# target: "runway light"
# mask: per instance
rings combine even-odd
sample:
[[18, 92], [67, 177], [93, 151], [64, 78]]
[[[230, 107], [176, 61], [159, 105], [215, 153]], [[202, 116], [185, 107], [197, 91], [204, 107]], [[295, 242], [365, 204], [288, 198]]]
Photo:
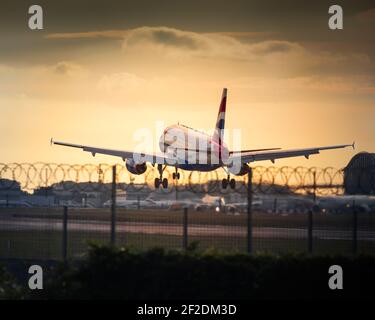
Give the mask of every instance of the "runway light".
[[217, 206], [215, 209], [216, 212], [219, 212], [220, 210], [219, 206], [218, 208]]

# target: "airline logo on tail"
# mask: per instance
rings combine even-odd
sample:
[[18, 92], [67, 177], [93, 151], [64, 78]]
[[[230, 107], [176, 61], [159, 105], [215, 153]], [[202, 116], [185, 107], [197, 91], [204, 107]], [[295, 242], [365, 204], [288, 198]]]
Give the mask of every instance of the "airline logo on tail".
[[221, 101], [217, 118], [217, 120], [213, 137], [213, 141], [218, 143], [220, 147], [221, 146], [223, 142], [224, 129], [225, 125], [226, 102], [227, 100], [227, 88], [224, 88], [223, 91]]

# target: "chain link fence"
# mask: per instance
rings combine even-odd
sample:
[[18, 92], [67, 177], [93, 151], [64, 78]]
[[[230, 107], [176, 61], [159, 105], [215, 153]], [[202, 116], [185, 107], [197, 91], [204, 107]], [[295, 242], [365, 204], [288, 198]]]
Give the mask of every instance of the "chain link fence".
[[[6, 164], [0, 163], [0, 190], [11, 190], [19, 188], [24, 191], [31, 192], [44, 188], [52, 187], [57, 190], [80, 191], [105, 191], [111, 189], [112, 175], [112, 166], [107, 164], [96, 165], [92, 164], [78, 165], [43, 163], [14, 163]], [[315, 188], [315, 192], [321, 194], [343, 194], [344, 170], [332, 168], [280, 167], [270, 167], [256, 166], [251, 169], [253, 173], [253, 188], [255, 192], [270, 193], [296, 192], [309, 193]], [[172, 177], [173, 169], [167, 167], [162, 176], [169, 180], [171, 187], [163, 192], [172, 192], [177, 184], [179, 189], [195, 192], [225, 192], [221, 187], [221, 180], [228, 175], [224, 170], [217, 170], [209, 172], [192, 172], [180, 170], [180, 179], [175, 181]], [[151, 164], [143, 175], [134, 175], [128, 172], [124, 164], [116, 164], [117, 175], [116, 182], [120, 188], [134, 192], [152, 189], [154, 185], [154, 179], [159, 176], [158, 171]], [[246, 193], [247, 175], [242, 176], [232, 176], [237, 182], [234, 191], [238, 193]]]
[[[344, 170], [326, 168], [254, 167], [246, 176], [236, 177], [236, 188], [222, 189], [221, 179], [226, 177], [226, 173], [219, 170], [208, 173], [193, 173], [181, 171], [181, 179], [172, 180], [172, 170], [163, 173], [170, 181], [168, 189], [154, 189], [153, 179], [158, 176], [158, 171], [151, 166], [144, 176], [133, 176], [121, 165], [64, 165], [37, 163], [33, 164], [0, 164], [0, 259], [40, 259], [57, 260], [80, 259], [86, 255], [89, 242], [121, 245], [141, 249], [156, 247], [185, 250], [194, 248], [247, 253], [262, 252], [282, 253], [287, 252], [305, 252], [313, 254], [342, 254], [375, 253], [375, 199], [370, 195], [346, 195], [345, 175]], [[360, 176], [366, 177], [366, 191], [372, 178], [371, 172], [366, 175], [361, 172]]]

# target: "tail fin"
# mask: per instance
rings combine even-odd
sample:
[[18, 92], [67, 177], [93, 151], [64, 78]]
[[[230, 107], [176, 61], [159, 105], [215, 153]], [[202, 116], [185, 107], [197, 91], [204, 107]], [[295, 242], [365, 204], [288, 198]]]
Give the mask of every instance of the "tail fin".
[[218, 114], [214, 132], [213, 137], [213, 141], [217, 142], [220, 146], [222, 145], [224, 133], [225, 119], [226, 108], [227, 94], [227, 88], [223, 88], [222, 96]]

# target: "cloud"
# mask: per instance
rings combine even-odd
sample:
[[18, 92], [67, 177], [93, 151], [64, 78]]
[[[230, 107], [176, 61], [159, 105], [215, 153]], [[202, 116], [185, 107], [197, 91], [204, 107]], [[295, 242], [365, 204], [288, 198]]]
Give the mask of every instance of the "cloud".
[[92, 76], [91, 71], [80, 64], [72, 61], [60, 61], [56, 63], [36, 65], [32, 66], [14, 67], [6, 65], [0, 65], [0, 92], [2, 96], [12, 96], [18, 98], [25, 95], [32, 99], [36, 97], [45, 97], [58, 96], [62, 99], [74, 98], [75, 99], [81, 97], [83, 93], [90, 85], [89, 81]]
[[[220, 69], [228, 67], [230, 62], [236, 63], [243, 72], [251, 70], [252, 74], [264, 74], [284, 76], [293, 76], [308, 74], [330, 74], [357, 73], [369, 68], [373, 63], [367, 54], [352, 52], [343, 53], [336, 50], [327, 50], [318, 46], [314, 48], [309, 48], [297, 42], [283, 40], [265, 39], [273, 33], [261, 32], [222, 32], [202, 33], [183, 30], [163, 26], [153, 27], [144, 26], [132, 29], [98, 31], [75, 33], [49, 34], [48, 38], [59, 39], [104, 38], [122, 39], [122, 60], [120, 64], [126, 62], [133, 66], [129, 69], [123, 71], [136, 74], [140, 64], [155, 76], [163, 71], [175, 74], [180, 70], [185, 70], [182, 63], [186, 66], [197, 66], [201, 68], [203, 64], [208, 64], [213, 70], [220, 64]], [[66, 71], [65, 66], [58, 66], [57, 72], [62, 73]]]
[[298, 76], [310, 73], [314, 75], [354, 73], [364, 73], [372, 68], [373, 62], [368, 54], [360, 52], [342, 52], [335, 50], [325, 50], [317, 46], [313, 50], [297, 42], [282, 40], [256, 40], [244, 42], [230, 34], [222, 33], [200, 33], [165, 27], [143, 27], [128, 30], [124, 38], [122, 48], [125, 53], [138, 57], [163, 60], [167, 60], [165, 64], [173, 64], [173, 57], [178, 60], [189, 59], [188, 63], [192, 64], [200, 59], [206, 59], [210, 66], [218, 65], [223, 69], [231, 62], [238, 63], [238, 69], [259, 73], [283, 76]]
[[194, 66], [198, 68], [208, 70], [212, 76], [216, 77], [225, 72], [236, 77], [240, 77], [247, 74], [270, 77], [292, 77], [310, 75], [336, 75], [361, 73], [371, 68], [372, 62], [367, 54], [351, 52], [345, 53], [334, 51], [322, 50], [318, 47], [310, 49], [297, 42], [282, 40], [269, 40], [244, 42], [232, 36], [221, 33], [200, 33], [165, 27], [142, 27], [129, 30], [124, 38], [122, 48], [125, 55], [124, 59], [133, 59], [134, 63], [140, 60], [149, 62], [150, 68], [161, 66], [158, 72], [163, 71], [176, 75], [190, 72], [184, 66]]
[[[270, 37], [278, 35], [278, 32], [221, 32], [199, 33], [162, 26], [154, 27], [149, 27], [145, 26], [132, 29], [96, 31], [65, 33], [55, 33], [46, 35], [46, 39], [64, 40], [73, 39], [97, 39], [102, 38], [119, 39], [123, 39], [123, 43], [122, 48], [127, 51], [145, 49], [171, 56], [180, 57], [194, 56], [207, 57], [221, 57], [246, 60], [251, 59], [255, 56], [277, 53], [281, 54], [302, 49], [296, 44], [291, 42], [279, 40], [269, 40]], [[244, 43], [243, 40], [258, 41], [254, 43]]]
[[236, 60], [250, 60], [260, 56], [272, 54], [284, 54], [292, 52], [299, 52], [303, 49], [298, 44], [286, 41], [276, 40], [269, 40], [253, 43], [245, 43], [233, 37], [233, 33], [200, 33], [182, 30], [166, 27], [143, 27], [130, 30], [125, 34], [123, 44], [123, 51], [128, 51], [151, 50], [150, 52], [166, 54], [172, 56], [218, 57], [229, 58]]
[[[81, 99], [84, 93], [91, 99], [121, 105], [133, 103], [142, 103], [152, 105], [154, 100], [166, 105], [171, 105], [188, 91], [194, 92], [212, 90], [226, 86], [250, 91], [253, 98], [271, 99], [276, 102], [276, 97], [298, 95], [302, 92], [333, 94], [341, 93], [352, 94], [374, 94], [374, 84], [367, 78], [353, 78], [357, 75], [370, 74], [374, 64], [367, 54], [351, 52], [342, 52], [317, 46], [313, 47], [296, 42], [281, 40], [261, 40], [253, 38], [251, 42], [245, 33], [242, 38], [226, 32], [214, 33], [201, 33], [166, 27], [141, 27], [136, 29], [104, 31], [93, 33], [79, 33], [84, 37], [122, 37], [121, 47], [99, 43], [96, 50], [85, 50], [71, 57], [60, 54], [70, 60], [59, 60], [47, 65], [40, 65], [24, 71], [28, 76], [23, 76], [27, 89], [26, 93], [32, 96], [55, 95], [64, 99]], [[186, 104], [197, 105], [203, 99], [188, 96]], [[20, 81], [13, 81], [14, 87], [19, 86]], [[346, 82], [342, 79], [350, 75]], [[75, 35], [69, 33], [67, 37]]]
[[[88, 31], [86, 32], [73, 32], [65, 33], [61, 32], [57, 33], [51, 33], [44, 36], [47, 39], [54, 39], [58, 40], [71, 39], [92, 39], [103, 38], [122, 39], [130, 32], [132, 32], [132, 29], [118, 29], [116, 30]], [[237, 31], [233, 32], [204, 32], [200, 34], [204, 35], [208, 35], [210, 36], [215, 35], [219, 35], [231, 37], [241, 39], [254, 39], [275, 37], [281, 34], [278, 32], [263, 32], [241, 31]]]
[[204, 33], [202, 34], [213, 35], [220, 35], [227, 36], [240, 39], [250, 39], [265, 38], [276, 37], [280, 36], [280, 32], [262, 32], [242, 31], [237, 31], [235, 32], [216, 32]]
[[55, 74], [64, 75], [72, 75], [76, 74], [82, 70], [82, 67], [79, 65], [78, 64], [66, 61], [61, 61], [51, 67], [53, 71]]
[[272, 41], [266, 41], [252, 46], [252, 51], [259, 54], [263, 54], [282, 53], [286, 52], [285, 53], [294, 51], [298, 52], [303, 50], [301, 46], [295, 43], [293, 43], [285, 41], [278, 41], [274, 40]]
[[88, 38], [86, 39], [105, 38], [109, 38], [120, 39], [124, 38], [124, 37], [128, 31], [129, 30], [106, 30], [102, 31], [93, 31], [83, 32], [61, 33], [52, 33], [45, 36], [45, 38], [50, 39], [83, 39]]
[[148, 42], [160, 44], [165, 46], [169, 46], [186, 49], [193, 50], [202, 49], [206, 48], [207, 44], [207, 40], [204, 36], [200, 36], [199, 34], [191, 32], [183, 31], [175, 29], [163, 27], [152, 28], [148, 27], [144, 27], [142, 28], [134, 29], [125, 36], [125, 46], [130, 46], [136, 44], [140, 42]]

